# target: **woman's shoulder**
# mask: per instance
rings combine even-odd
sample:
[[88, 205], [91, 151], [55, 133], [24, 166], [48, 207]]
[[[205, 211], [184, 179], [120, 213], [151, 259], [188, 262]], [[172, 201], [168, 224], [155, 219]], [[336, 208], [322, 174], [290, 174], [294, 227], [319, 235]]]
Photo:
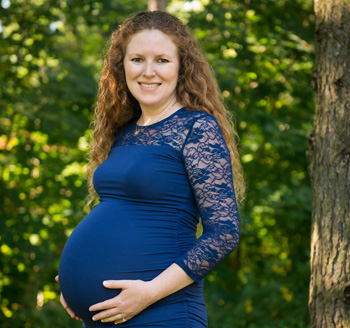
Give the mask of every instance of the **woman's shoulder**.
[[219, 128], [219, 125], [217, 120], [215, 116], [203, 110], [193, 110], [185, 107], [185, 115], [189, 116], [187, 117], [186, 118], [187, 120], [187, 124], [193, 128], [198, 129], [208, 130], [209, 129], [215, 129]]
[[200, 141], [201, 140], [209, 138], [210, 139], [218, 138], [222, 138], [223, 136], [221, 127], [216, 117], [208, 112], [196, 110], [197, 111], [191, 110], [187, 110], [192, 119], [187, 120], [189, 123], [188, 127], [190, 131], [188, 137], [191, 136], [192, 140], [194, 138]]
[[184, 107], [184, 111], [183, 111], [188, 118], [192, 118], [193, 120], [192, 124], [193, 123], [198, 120], [203, 121], [207, 121], [211, 122], [212, 121], [216, 121], [216, 120], [215, 116], [203, 110], [194, 110], [190, 108], [186, 107]]

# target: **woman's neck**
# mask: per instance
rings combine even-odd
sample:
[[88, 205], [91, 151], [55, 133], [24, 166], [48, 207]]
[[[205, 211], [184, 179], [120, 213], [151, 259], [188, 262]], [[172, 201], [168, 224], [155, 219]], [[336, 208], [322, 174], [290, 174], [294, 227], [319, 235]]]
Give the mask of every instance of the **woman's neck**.
[[137, 122], [138, 125], [143, 126], [149, 125], [166, 118], [182, 107], [180, 103], [175, 99], [171, 99], [173, 100], [169, 102], [165, 105], [159, 108], [149, 107], [144, 107], [146, 106], [141, 107], [142, 114], [141, 115]]

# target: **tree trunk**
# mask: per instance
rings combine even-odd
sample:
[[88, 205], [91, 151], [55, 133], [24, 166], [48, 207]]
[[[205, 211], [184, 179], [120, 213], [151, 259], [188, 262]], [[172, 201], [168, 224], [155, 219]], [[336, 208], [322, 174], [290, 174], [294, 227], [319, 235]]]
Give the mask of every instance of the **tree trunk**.
[[313, 194], [312, 232], [311, 239], [311, 271], [309, 307], [312, 328], [350, 328], [350, 322], [350, 149], [350, 0], [315, 0], [316, 28], [316, 58], [313, 83], [316, 94], [316, 110], [314, 126], [314, 130], [309, 139], [310, 143], [308, 153], [309, 169]]
[[162, 11], [166, 11], [166, 8], [168, 0], [149, 0], [148, 3], [148, 10], [151, 11], [158, 10]]

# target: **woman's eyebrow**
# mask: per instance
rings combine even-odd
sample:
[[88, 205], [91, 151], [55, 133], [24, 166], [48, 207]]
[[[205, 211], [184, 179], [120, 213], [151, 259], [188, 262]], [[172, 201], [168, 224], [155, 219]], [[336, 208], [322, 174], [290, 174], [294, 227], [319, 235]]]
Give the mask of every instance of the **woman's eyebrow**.
[[[134, 53], [130, 53], [127, 55], [132, 56], [144, 57], [145, 56], [144, 54]], [[172, 56], [168, 54], [163, 53], [161, 54], [155, 55], [155, 57], [162, 57], [166, 56], [167, 57], [172, 58]]]

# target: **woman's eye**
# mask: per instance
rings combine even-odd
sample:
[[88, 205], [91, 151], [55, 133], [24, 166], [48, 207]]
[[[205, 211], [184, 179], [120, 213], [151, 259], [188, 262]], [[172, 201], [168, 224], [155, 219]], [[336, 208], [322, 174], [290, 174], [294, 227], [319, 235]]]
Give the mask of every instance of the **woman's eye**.
[[140, 62], [142, 62], [142, 58], [132, 58], [131, 61], [139, 63]]
[[168, 63], [169, 61], [167, 59], [161, 58], [157, 60], [159, 61], [157, 62], [162, 63]]

